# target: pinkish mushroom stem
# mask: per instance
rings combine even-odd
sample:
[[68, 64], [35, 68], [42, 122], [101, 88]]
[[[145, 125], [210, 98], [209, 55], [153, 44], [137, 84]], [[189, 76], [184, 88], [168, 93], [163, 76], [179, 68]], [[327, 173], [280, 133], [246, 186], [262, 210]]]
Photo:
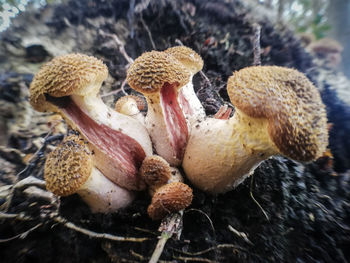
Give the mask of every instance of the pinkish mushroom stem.
[[197, 119], [204, 119], [205, 115], [205, 111], [194, 90], [193, 83], [193, 76], [203, 68], [203, 61], [201, 57], [195, 51], [190, 48], [183, 46], [177, 46], [166, 49], [164, 52], [171, 55], [181, 63], [190, 73], [190, 77], [188, 82], [181, 89], [178, 96], [179, 102], [182, 109], [189, 123], [189, 128]]
[[109, 73], [106, 67], [99, 59], [79, 54], [71, 54], [58, 57], [46, 64], [42, 68], [35, 76], [30, 88], [30, 101], [33, 107], [39, 111], [53, 111], [61, 114], [71, 126], [79, 131], [91, 144], [97, 160], [96, 165], [109, 179], [118, 184], [131, 190], [141, 190], [146, 186], [138, 176], [138, 170], [145, 156], [152, 154], [152, 145], [146, 129], [140, 122], [128, 116], [118, 113], [106, 106], [98, 94], [102, 83]]
[[152, 51], [145, 53], [138, 57], [128, 70], [127, 79], [130, 86], [137, 91], [142, 93], [146, 98], [148, 105], [148, 111], [145, 120], [145, 124], [153, 142], [157, 153], [165, 159], [172, 165], [177, 166], [181, 164], [189, 133], [185, 116], [178, 102], [178, 90], [189, 81], [189, 77], [190, 73], [173, 57], [163, 52]]
[[67, 196], [75, 193], [79, 194], [82, 198], [90, 207], [93, 212], [100, 212], [105, 213], [114, 212], [121, 208], [125, 207], [133, 201], [134, 197], [134, 193], [118, 186], [105, 177], [95, 166], [93, 160], [93, 156], [88, 148], [86, 143], [76, 135], [73, 135], [68, 137], [54, 150], [48, 155], [45, 165], [44, 174], [47, 189], [57, 195], [62, 196]]

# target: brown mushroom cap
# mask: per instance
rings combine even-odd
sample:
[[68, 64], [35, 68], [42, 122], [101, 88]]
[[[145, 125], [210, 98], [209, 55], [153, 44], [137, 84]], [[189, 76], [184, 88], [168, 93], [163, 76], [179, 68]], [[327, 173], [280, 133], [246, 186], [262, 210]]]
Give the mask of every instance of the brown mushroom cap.
[[144, 53], [136, 59], [127, 72], [127, 80], [129, 85], [135, 90], [144, 94], [150, 94], [159, 92], [162, 86], [166, 83], [173, 84], [177, 84], [179, 88], [183, 86], [189, 82], [190, 72], [184, 68], [184, 66], [177, 60], [173, 57], [163, 52], [152, 51]]
[[251, 117], [256, 118], [265, 118], [269, 120], [268, 131], [272, 140], [282, 154], [293, 159], [300, 161], [310, 161], [322, 155], [325, 150], [328, 143], [327, 118], [324, 104], [322, 103], [319, 92], [309, 80], [301, 73], [293, 69], [274, 66], [247, 67], [233, 74], [228, 81], [228, 93], [233, 104], [241, 111]]
[[81, 54], [69, 54], [56, 57], [52, 60], [44, 65], [35, 76], [30, 86], [30, 104], [38, 111], [55, 110], [54, 106], [46, 101], [45, 94], [56, 97], [68, 96], [74, 94], [84, 94], [86, 88], [94, 84], [100, 84], [108, 77], [108, 70], [101, 60], [94, 57]]
[[46, 183], [46, 188], [53, 193], [60, 196], [67, 196], [73, 194], [86, 182], [90, 175], [93, 167], [90, 150], [89, 151], [85, 142], [77, 135], [71, 135], [66, 138], [59, 146], [48, 155], [45, 165], [44, 171], [44, 175]]
[[323, 38], [321, 39], [316, 41], [310, 44], [309, 48], [314, 52], [319, 53], [341, 53], [343, 50], [343, 46], [337, 41], [333, 39], [329, 38]]
[[203, 66], [203, 61], [200, 55], [190, 48], [185, 46], [177, 46], [166, 49], [164, 52], [171, 55], [177, 59], [179, 61], [193, 74], [195, 74], [201, 70], [202, 70]]
[[122, 110], [125, 103], [126, 103], [130, 100], [133, 100], [136, 104], [139, 111], [141, 111], [145, 109], [146, 108], [146, 104], [144, 100], [140, 97], [135, 95], [129, 95], [121, 97], [116, 101], [115, 105], [115, 109], [117, 112], [121, 112], [124, 110]]
[[170, 183], [163, 186], [159, 188], [157, 192], [153, 196], [151, 205], [147, 209], [149, 215], [152, 220], [156, 220], [164, 218], [168, 214], [182, 210], [189, 206], [191, 204], [193, 196], [192, 189], [187, 185], [183, 183], [179, 182], [173, 182], [175, 183]]
[[166, 160], [159, 156], [155, 155], [151, 156], [149, 156], [145, 158], [141, 166], [140, 170], [140, 174], [147, 184], [148, 185], [152, 187], [159, 187], [167, 183], [171, 176], [171, 169], [169, 164]]

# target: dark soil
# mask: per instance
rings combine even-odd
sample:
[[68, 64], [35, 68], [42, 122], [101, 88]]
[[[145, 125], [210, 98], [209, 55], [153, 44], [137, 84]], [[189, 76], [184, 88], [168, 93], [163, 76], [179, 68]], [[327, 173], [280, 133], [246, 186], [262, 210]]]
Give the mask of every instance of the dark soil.
[[[337, 96], [335, 90], [323, 83], [327, 87], [320, 92], [327, 107], [329, 122], [333, 123], [330, 133], [330, 147], [334, 157], [334, 171], [329, 165], [330, 160], [326, 157], [311, 164], [301, 164], [279, 157], [267, 160], [255, 171], [254, 176], [248, 179], [236, 189], [226, 194], [213, 197], [194, 188], [194, 201], [184, 214], [183, 230], [180, 240], [169, 240], [161, 257], [169, 262], [197, 261], [206, 262], [349, 262], [350, 251], [350, 109]], [[45, 8], [54, 12], [48, 20], [45, 12], [32, 11], [21, 15], [17, 24], [1, 35], [2, 45], [0, 56], [7, 64], [16, 58], [13, 54], [6, 56], [4, 47], [11, 45], [24, 50], [19, 56], [31, 65], [47, 61], [53, 56], [45, 46], [36, 44], [23, 47], [20, 34], [32, 25], [26, 23], [28, 16], [50, 28], [50, 36], [59, 39], [69, 30], [77, 30], [76, 40], [79, 44], [72, 51], [92, 54], [104, 60], [113, 79], [110, 89], [117, 89], [125, 78], [127, 62], [111, 38], [100, 31], [124, 37], [126, 53], [134, 59], [145, 51], [153, 50], [150, 37], [144, 24], [148, 26], [156, 49], [160, 51], [176, 44], [176, 39], [197, 51], [203, 58], [205, 64], [203, 70], [210, 80], [210, 85], [198, 73], [194, 79], [194, 85], [208, 115], [214, 114], [228, 98], [226, 91], [226, 80], [234, 71], [253, 64], [253, 22], [259, 22], [261, 29], [262, 65], [277, 65], [296, 68], [307, 75], [318, 86], [316, 76], [323, 70], [314, 66], [313, 59], [303, 48], [293, 33], [283, 26], [274, 24], [262, 15], [258, 16], [238, 1], [169, 1], [153, 1], [140, 13], [134, 12], [138, 1], [86, 1], [71, 1], [64, 5]], [[1, 221], [0, 238], [9, 238], [25, 231], [42, 221], [42, 226], [29, 234], [11, 241], [0, 243], [0, 262], [147, 262], [157, 244], [157, 230], [160, 222], [153, 222], [148, 218], [146, 210], [150, 200], [147, 193], [141, 193], [132, 206], [117, 213], [108, 215], [92, 214], [78, 196], [61, 198], [60, 215], [75, 224], [94, 231], [129, 237], [147, 237], [151, 239], [141, 242], [118, 242], [101, 239], [94, 239], [55, 223], [43, 217], [43, 209], [50, 209], [47, 202], [33, 197], [29, 198], [18, 189], [14, 194], [8, 213], [25, 213], [35, 219], [29, 222], [10, 219]], [[4, 71], [0, 70], [0, 105], [8, 105], [9, 111], [1, 115], [6, 128], [17, 119], [15, 112], [19, 104], [27, 100], [22, 89], [29, 86], [32, 75], [20, 73], [15, 68]], [[42, 178], [42, 167], [46, 154], [52, 148], [44, 147], [22, 174], [14, 176], [26, 167], [18, 153], [0, 150], [1, 163], [12, 169], [12, 173], [0, 167], [0, 185], [13, 183], [30, 175]], [[20, 132], [14, 133], [7, 129], [2, 137], [6, 139], [6, 147], [16, 149], [25, 154], [35, 153], [39, 147], [31, 141], [46, 134], [28, 136]], [[94, 33], [89, 41], [79, 39], [79, 27]], [[48, 145], [57, 144], [62, 138], [61, 134], [49, 138]], [[230, 227], [247, 234], [248, 241], [231, 231]], [[250, 195], [250, 190], [267, 215], [268, 220]], [[103, 21], [97, 27], [90, 21]], [[118, 93], [113, 98], [114, 102], [122, 93]], [[6, 201], [0, 198], [0, 206]], [[124, 23], [122, 28], [115, 26]]]

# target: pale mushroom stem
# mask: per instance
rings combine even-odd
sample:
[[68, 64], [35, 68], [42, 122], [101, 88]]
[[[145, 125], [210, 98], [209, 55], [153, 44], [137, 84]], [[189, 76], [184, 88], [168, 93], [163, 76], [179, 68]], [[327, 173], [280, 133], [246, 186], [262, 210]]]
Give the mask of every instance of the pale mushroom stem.
[[[191, 134], [185, 154], [183, 162], [183, 166], [186, 174], [192, 183], [201, 189], [213, 193], [226, 192], [234, 188], [239, 184], [264, 160], [278, 152], [270, 138], [267, 130], [268, 120], [253, 118], [236, 109], [234, 116], [227, 120], [208, 118], [201, 122], [193, 128]], [[204, 174], [210, 174], [210, 176], [200, 176]]]
[[205, 115], [205, 111], [203, 106], [202, 105], [195, 92], [194, 89], [192, 81], [193, 77], [193, 73], [192, 75], [191, 73], [190, 80], [179, 92], [179, 102], [182, 109], [188, 122], [190, 128], [195, 121], [204, 119]]
[[93, 213], [107, 213], [114, 212], [121, 208], [127, 207], [133, 200], [135, 195], [134, 193], [125, 189], [119, 187], [113, 183], [108, 179], [96, 168], [92, 168], [91, 174], [85, 183], [81, 186], [77, 192], [81, 197], [89, 206]]

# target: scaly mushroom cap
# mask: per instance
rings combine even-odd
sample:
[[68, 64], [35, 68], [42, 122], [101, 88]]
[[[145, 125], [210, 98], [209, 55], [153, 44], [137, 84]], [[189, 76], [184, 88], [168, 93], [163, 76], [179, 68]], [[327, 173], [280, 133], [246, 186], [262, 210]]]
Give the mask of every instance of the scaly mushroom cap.
[[164, 218], [168, 214], [182, 210], [189, 206], [191, 204], [193, 196], [192, 189], [184, 183], [178, 182], [173, 182], [175, 183], [170, 183], [163, 186], [159, 188], [157, 192], [153, 196], [151, 205], [147, 209], [149, 215], [152, 220], [158, 220]]
[[35, 76], [30, 86], [30, 104], [38, 111], [55, 111], [56, 107], [47, 101], [45, 95], [49, 95], [53, 97], [59, 97], [68, 96], [74, 94], [83, 94], [91, 88], [95, 89], [100, 86], [95, 84], [101, 84], [108, 77], [108, 70], [101, 60], [94, 57], [81, 54], [69, 54], [56, 57], [49, 62], [45, 64]]
[[171, 177], [171, 170], [170, 166], [166, 160], [161, 157], [156, 155], [152, 155], [145, 158], [140, 169], [140, 174], [147, 184], [148, 185], [154, 188], [156, 188], [166, 184]]
[[46, 189], [59, 196], [67, 196], [73, 194], [86, 182], [90, 175], [93, 167], [93, 164], [90, 151], [89, 151], [85, 142], [76, 135], [71, 135], [66, 138], [59, 146], [48, 155], [45, 165], [44, 171], [44, 175], [46, 183]]
[[328, 143], [327, 118], [324, 104], [322, 103], [319, 92], [309, 80], [301, 73], [293, 69], [274, 66], [259, 66], [246, 68], [234, 73], [229, 79], [227, 88], [232, 103], [241, 111], [251, 117], [256, 118], [265, 118], [269, 120], [268, 131], [272, 140], [282, 154], [295, 160], [302, 161], [310, 161], [322, 155], [325, 150]]
[[173, 56], [174, 57], [184, 65], [193, 75], [202, 70], [203, 66], [203, 61], [200, 55], [190, 48], [185, 46], [178, 46], [174, 47], [171, 47], [164, 51], [164, 52]]
[[172, 84], [177, 84], [178, 87], [182, 87], [184, 85], [188, 82], [190, 77], [190, 73], [184, 68], [182, 64], [171, 56], [163, 52], [152, 51], [144, 53], [134, 61], [134, 62], [130, 67], [127, 72], [127, 80], [129, 85], [135, 90], [144, 94], [150, 94], [154, 93], [159, 92], [165, 83]]

